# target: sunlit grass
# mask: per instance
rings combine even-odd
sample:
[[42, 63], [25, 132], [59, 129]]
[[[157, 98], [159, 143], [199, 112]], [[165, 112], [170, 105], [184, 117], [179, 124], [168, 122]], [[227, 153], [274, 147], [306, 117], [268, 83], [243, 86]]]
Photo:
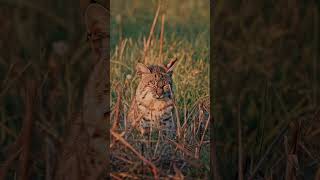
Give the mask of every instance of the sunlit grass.
[[[111, 20], [111, 73], [111, 106], [114, 107], [117, 98], [116, 93], [116, 86], [121, 84], [122, 90], [122, 115], [121, 126], [125, 126], [123, 124], [129, 107], [136, 90], [137, 85], [140, 79], [136, 76], [135, 67], [138, 62], [144, 62], [148, 65], [154, 64], [167, 63], [172, 58], [177, 58], [178, 61], [173, 74], [173, 87], [181, 124], [187, 121], [187, 136], [186, 141], [187, 145], [193, 146], [196, 141], [192, 135], [193, 120], [199, 116], [198, 105], [204, 98], [208, 98], [209, 94], [209, 64], [210, 60], [209, 37], [209, 12], [203, 2], [197, 3], [194, 1], [186, 1], [184, 5], [178, 6], [170, 1], [168, 7], [165, 11], [166, 18], [165, 22], [162, 54], [160, 55], [160, 44], [159, 42], [161, 18], [159, 18], [151, 43], [144, 61], [144, 41], [148, 38], [151, 25], [154, 17], [156, 4], [155, 2], [139, 1], [135, 1], [127, 4], [120, 1], [111, 1], [111, 7], [114, 15]], [[183, 172], [186, 177], [204, 177], [209, 173], [209, 169], [196, 170], [190, 168], [187, 172]], [[200, 160], [205, 166], [209, 167], [209, 144], [202, 146]], [[201, 9], [197, 9], [193, 6], [191, 6], [196, 4]], [[207, 129], [206, 140], [208, 140], [209, 134]], [[193, 11], [193, 15], [184, 12]], [[200, 18], [196, 22], [195, 17]], [[130, 4], [130, 8], [125, 7]]]

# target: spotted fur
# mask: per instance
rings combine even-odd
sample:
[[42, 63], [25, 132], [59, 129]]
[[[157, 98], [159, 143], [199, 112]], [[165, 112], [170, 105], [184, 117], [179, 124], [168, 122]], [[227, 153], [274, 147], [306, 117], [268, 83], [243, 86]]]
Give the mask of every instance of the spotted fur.
[[137, 73], [141, 79], [138, 85], [135, 96], [130, 107], [128, 114], [128, 120], [132, 127], [136, 128], [142, 135], [148, 134], [154, 130], [160, 130], [166, 134], [171, 134], [172, 136], [175, 132], [175, 127], [172, 116], [173, 106], [172, 74], [174, 65], [176, 60], [172, 60], [167, 66], [159, 65], [153, 65], [147, 66], [138, 62], [136, 69]]
[[106, 84], [109, 75], [108, 71], [109, 65], [109, 59], [108, 54], [109, 50], [108, 43], [109, 33], [107, 29], [109, 24], [108, 11], [102, 6], [98, 4], [91, 4], [87, 7], [85, 15], [87, 30], [91, 47], [95, 56], [93, 60], [97, 63], [91, 73], [84, 92], [82, 113], [77, 116], [72, 122], [69, 131], [61, 148], [62, 152], [58, 160], [54, 180], [94, 179], [98, 179], [97, 177], [109, 164], [106, 157], [108, 140], [106, 135], [108, 124], [108, 105], [110, 89], [108, 84]]

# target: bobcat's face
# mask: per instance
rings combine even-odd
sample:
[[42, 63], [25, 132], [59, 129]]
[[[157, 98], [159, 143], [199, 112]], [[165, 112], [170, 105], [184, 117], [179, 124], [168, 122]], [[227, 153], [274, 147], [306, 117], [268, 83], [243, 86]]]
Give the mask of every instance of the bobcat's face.
[[140, 92], [145, 92], [145, 96], [148, 97], [156, 99], [163, 99], [167, 98], [171, 99], [172, 97], [172, 93], [171, 89], [172, 83], [172, 77], [170, 73], [166, 73], [165, 71], [162, 67], [156, 66], [150, 66], [149, 69], [150, 69], [150, 73], [146, 73], [141, 75], [141, 80], [140, 82], [138, 92], [140, 89]]
[[91, 47], [94, 53], [97, 57], [98, 59], [103, 58], [108, 54], [109, 50], [109, 46], [108, 39], [110, 39], [109, 27], [109, 23], [110, 19], [108, 17], [109, 11], [102, 6], [98, 4], [93, 4], [86, 10], [86, 14], [85, 18], [87, 29], [87, 38], [90, 42]]
[[147, 66], [143, 64], [139, 63], [137, 64], [136, 69], [138, 74], [140, 75], [141, 79], [136, 92], [136, 95], [138, 99], [147, 103], [148, 105], [150, 101], [158, 100], [162, 100], [166, 101], [167, 100], [172, 99], [173, 94], [172, 93], [172, 75], [174, 64], [176, 60], [172, 60], [169, 64], [165, 66], [161, 65], [155, 65]]

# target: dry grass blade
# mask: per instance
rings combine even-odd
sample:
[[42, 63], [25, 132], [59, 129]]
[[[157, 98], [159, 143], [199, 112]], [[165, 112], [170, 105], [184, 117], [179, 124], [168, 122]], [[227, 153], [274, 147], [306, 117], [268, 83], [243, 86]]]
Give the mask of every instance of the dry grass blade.
[[203, 132], [201, 136], [200, 142], [198, 143], [197, 147], [198, 151], [195, 152], [197, 152], [195, 156], [197, 159], [200, 157], [200, 154], [199, 154], [201, 150], [201, 148], [203, 144], [204, 138], [207, 130], [209, 126], [210, 118], [210, 114], [206, 122], [204, 131]]
[[123, 157], [117, 155], [113, 155], [113, 157], [118, 159], [129, 164], [133, 164], [133, 162]]
[[164, 62], [163, 61], [162, 55], [163, 47], [164, 29], [165, 15], [164, 13], [161, 18], [161, 27], [160, 40], [160, 44], [159, 55], [160, 63]]
[[110, 173], [110, 176], [116, 180], [121, 180], [123, 179], [119, 177], [112, 173]]
[[278, 135], [268, 147], [265, 153], [261, 158], [251, 174], [249, 178], [249, 180], [253, 180], [256, 174], [264, 161], [273, 148], [276, 144], [283, 136], [287, 131], [288, 130], [288, 126], [286, 126]]
[[22, 132], [22, 142], [21, 140], [22, 151], [20, 155], [20, 170], [19, 179], [21, 180], [25, 180], [29, 179], [28, 177], [29, 163], [30, 155], [31, 137], [33, 122], [33, 105], [36, 92], [35, 91], [35, 82], [31, 80], [27, 86], [25, 110], [25, 118], [23, 123]]
[[318, 157], [313, 155], [314, 154], [310, 152], [305, 145], [301, 142], [299, 142], [298, 146], [299, 144], [299, 146], [311, 159], [319, 164], [320, 160]]
[[120, 58], [124, 57], [123, 56], [124, 51], [127, 43], [127, 39], [125, 39], [122, 41], [121, 42], [119, 50], [120, 51], [119, 54]]
[[[175, 97], [171, 86], [170, 87], [170, 93], [172, 97], [173, 101], [174, 110], [176, 117], [176, 128], [178, 129], [176, 129], [178, 140], [182, 139], [181, 138], [181, 127], [179, 113], [176, 103]], [[172, 59], [171, 62], [167, 65], [171, 65], [172, 63]], [[173, 60], [176, 61], [176, 59]]]
[[110, 131], [112, 136], [113, 136], [118, 140], [125, 146], [130, 149], [133, 153], [137, 155], [137, 157], [141, 160], [146, 164], [150, 166], [152, 174], [153, 174], [154, 178], [154, 179], [159, 180], [158, 170], [154, 164], [148, 160], [143, 156], [136, 150], [122, 137], [117, 133], [113, 131]]
[[123, 178], [127, 179], [127, 178], [136, 180], [140, 179], [138, 177], [125, 172], [119, 172], [121, 173], [117, 173], [117, 177], [120, 176]]
[[205, 135], [209, 126], [210, 120], [210, 114], [209, 116], [206, 123], [205, 128], [201, 137], [200, 144], [201, 146], [203, 144], [204, 138]]
[[120, 119], [121, 103], [121, 88], [119, 83], [116, 88], [117, 95], [117, 99], [114, 111], [114, 117], [115, 115], [113, 125], [111, 130], [114, 131], [119, 127]]
[[181, 138], [181, 131], [182, 133], [181, 128], [180, 121], [178, 107], [177, 109], [176, 102], [173, 103], [173, 104], [175, 112], [176, 117], [177, 131], [176, 129], [178, 140], [182, 139]]
[[156, 13], [154, 18], [153, 23], [151, 27], [148, 39], [144, 48], [144, 63], [146, 63], [146, 58], [147, 54], [151, 41], [151, 39], [153, 35], [155, 27], [158, 17], [160, 10], [161, 5], [160, 2], [162, 1], [159, 1], [159, 2]]
[[176, 142], [172, 140], [167, 138], [168, 142], [169, 142], [174, 145], [184, 153], [189, 156], [192, 157], [194, 157], [194, 154], [185, 148], [184, 147], [183, 145], [179, 144]]

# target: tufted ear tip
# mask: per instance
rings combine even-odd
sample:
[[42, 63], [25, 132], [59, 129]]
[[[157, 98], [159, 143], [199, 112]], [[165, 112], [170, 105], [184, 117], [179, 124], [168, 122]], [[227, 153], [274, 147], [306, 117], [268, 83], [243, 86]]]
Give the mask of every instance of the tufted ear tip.
[[177, 61], [179, 60], [176, 58], [172, 58], [166, 66], [167, 72], [168, 73], [172, 73]]

